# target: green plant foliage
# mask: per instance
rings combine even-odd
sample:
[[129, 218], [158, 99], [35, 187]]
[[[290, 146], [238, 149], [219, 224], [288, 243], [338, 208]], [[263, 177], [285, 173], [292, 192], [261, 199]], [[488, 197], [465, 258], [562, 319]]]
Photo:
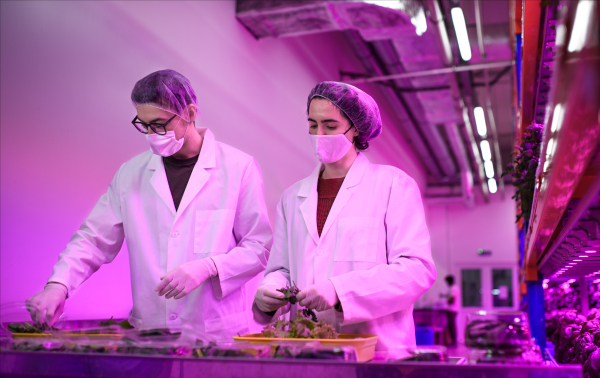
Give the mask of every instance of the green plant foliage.
[[48, 331], [57, 330], [56, 328], [48, 326], [46, 323], [32, 323], [28, 322], [18, 323], [17, 322], [8, 324], [7, 328], [10, 332], [15, 333], [23, 333], [40, 334]]
[[[296, 304], [298, 301], [296, 295], [301, 291], [295, 284], [291, 287], [288, 287], [276, 290], [284, 294], [284, 299], [287, 300], [291, 304]], [[313, 310], [306, 308], [302, 309], [302, 313], [305, 317], [309, 317], [315, 322], [317, 322], [317, 317]]]
[[314, 321], [309, 317], [304, 316], [303, 311], [297, 311], [296, 320], [292, 320], [288, 322], [280, 319], [264, 327], [261, 334], [265, 337], [274, 338], [290, 338], [313, 339], [337, 339], [338, 335], [333, 327], [322, 320], [318, 322]]
[[520, 208], [520, 212], [517, 216], [516, 221], [517, 223], [522, 217], [524, 221], [529, 221], [532, 206], [536, 180], [536, 171], [539, 163], [542, 138], [543, 125], [537, 124], [532, 124], [525, 129], [520, 144], [515, 146], [517, 151], [512, 156], [516, 155], [513, 162], [507, 166], [506, 170], [501, 176], [509, 174], [513, 177], [513, 184], [516, 188], [515, 194], [512, 198], [516, 200]]
[[120, 322], [113, 321], [113, 317], [111, 315], [111, 317], [109, 320], [100, 322], [99, 325], [100, 326], [106, 326], [117, 325], [124, 329], [133, 329], [134, 327], [126, 320], [124, 320]]

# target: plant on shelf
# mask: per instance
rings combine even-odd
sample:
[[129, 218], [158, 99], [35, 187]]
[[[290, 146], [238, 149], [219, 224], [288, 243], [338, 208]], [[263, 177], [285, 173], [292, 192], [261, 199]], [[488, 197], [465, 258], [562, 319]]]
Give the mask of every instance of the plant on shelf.
[[513, 184], [516, 188], [516, 192], [512, 198], [516, 200], [520, 208], [520, 212], [517, 216], [516, 221], [517, 223], [522, 217], [525, 222], [529, 221], [533, 200], [536, 178], [536, 172], [539, 161], [542, 138], [543, 125], [534, 123], [525, 129], [520, 143], [515, 146], [516, 152], [511, 155], [516, 155], [513, 162], [509, 164], [502, 176], [510, 174], [513, 178]]

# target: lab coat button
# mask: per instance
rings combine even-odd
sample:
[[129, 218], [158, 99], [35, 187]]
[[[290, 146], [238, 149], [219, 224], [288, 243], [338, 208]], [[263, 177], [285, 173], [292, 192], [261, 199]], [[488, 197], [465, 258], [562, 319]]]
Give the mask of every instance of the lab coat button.
[[171, 237], [176, 238], [180, 235], [179, 234], [178, 232], [173, 232], [171, 235]]
[[170, 316], [170, 320], [176, 320], [177, 318], [177, 314], [171, 314]]
[[319, 250], [317, 254], [320, 256], [323, 255], [324, 251], [323, 253], [323, 250]]

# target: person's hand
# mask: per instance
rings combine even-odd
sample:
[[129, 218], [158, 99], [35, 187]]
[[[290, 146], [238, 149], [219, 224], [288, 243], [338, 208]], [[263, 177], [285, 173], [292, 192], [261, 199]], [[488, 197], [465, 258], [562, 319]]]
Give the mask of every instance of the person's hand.
[[182, 264], [168, 272], [164, 276], [160, 277], [161, 280], [155, 289], [160, 297], [166, 294], [165, 298], [168, 299], [174, 297], [176, 300], [182, 298], [198, 287], [211, 277], [211, 270], [208, 264], [215, 264], [210, 258], [192, 261]]
[[339, 301], [339, 299], [334, 286], [330, 280], [326, 280], [318, 284], [313, 285], [299, 292], [296, 296], [300, 305], [320, 312], [333, 308]]
[[26, 304], [30, 313], [32, 320], [39, 323], [45, 323], [50, 326], [54, 325], [62, 314], [64, 310], [65, 301], [67, 296], [67, 289], [64, 285], [57, 283], [48, 283], [43, 291], [27, 299]]
[[275, 311], [281, 307], [285, 306], [287, 304], [287, 300], [284, 299], [285, 295], [277, 290], [276, 291], [277, 287], [273, 285], [265, 285], [259, 287], [255, 295], [255, 302], [258, 308], [265, 313], [269, 313]]

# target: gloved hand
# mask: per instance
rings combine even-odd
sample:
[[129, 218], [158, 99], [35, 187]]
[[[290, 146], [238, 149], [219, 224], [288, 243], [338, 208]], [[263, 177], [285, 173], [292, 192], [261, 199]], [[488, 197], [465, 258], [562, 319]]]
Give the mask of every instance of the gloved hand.
[[276, 290], [278, 288], [274, 285], [265, 285], [259, 287], [255, 295], [255, 302], [258, 308], [263, 312], [267, 313], [275, 311], [281, 307], [285, 306], [288, 302], [284, 299], [286, 295]]
[[334, 307], [339, 301], [339, 299], [334, 286], [330, 280], [326, 280], [318, 284], [313, 285], [299, 292], [296, 296], [300, 305], [318, 311], [324, 311]]
[[165, 298], [168, 299], [173, 297], [176, 299], [181, 299], [199, 286], [210, 277], [217, 275], [216, 265], [210, 257], [205, 259], [192, 261], [182, 264], [168, 272], [164, 276], [160, 277], [161, 280], [155, 289], [160, 297], [166, 294]]
[[65, 302], [67, 295], [67, 288], [63, 285], [59, 283], [48, 283], [45, 287], [43, 291], [27, 299], [26, 302], [29, 311], [33, 321], [41, 323], [45, 323], [51, 326], [55, 324], [64, 311]]

